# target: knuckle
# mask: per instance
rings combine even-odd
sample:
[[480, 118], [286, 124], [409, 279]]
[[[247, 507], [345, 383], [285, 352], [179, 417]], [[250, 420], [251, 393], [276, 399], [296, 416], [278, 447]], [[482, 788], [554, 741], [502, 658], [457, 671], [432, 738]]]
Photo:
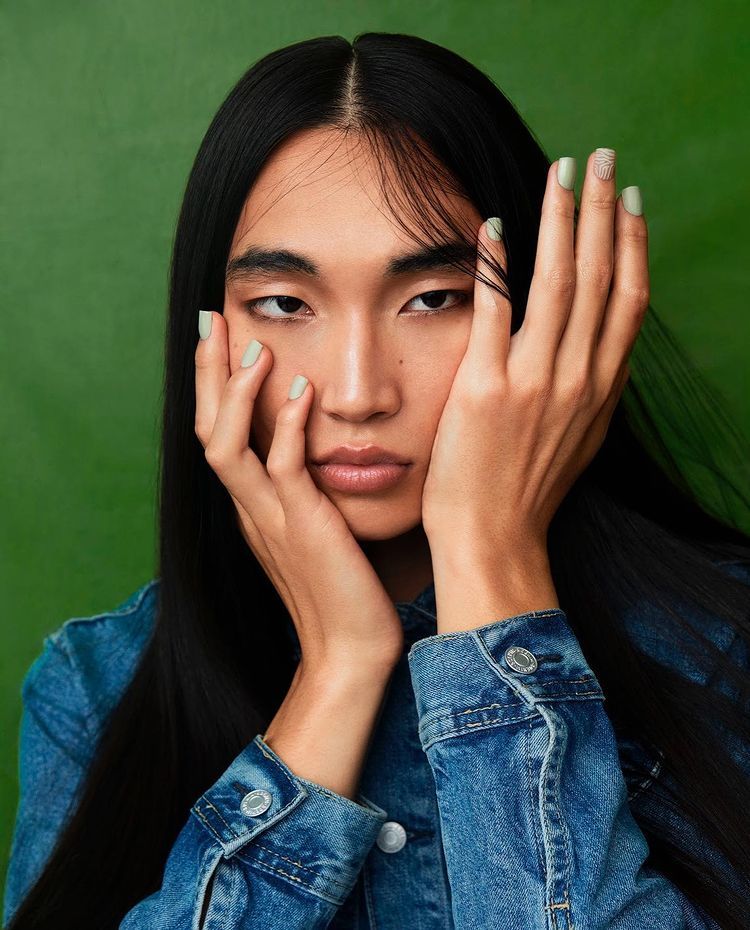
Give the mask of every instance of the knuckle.
[[266, 467], [268, 474], [272, 477], [282, 477], [288, 472], [288, 464], [286, 456], [280, 454], [278, 450], [274, 452], [273, 447], [269, 452], [266, 459]]
[[462, 394], [465, 403], [475, 410], [480, 410], [489, 405], [493, 410], [506, 393], [507, 387], [505, 378], [493, 374], [481, 378], [477, 372], [477, 377], [468, 378], [464, 386]]
[[583, 259], [578, 259], [576, 264], [578, 277], [581, 281], [599, 290], [607, 290], [610, 286], [613, 270], [612, 264], [608, 262], [603, 262], [600, 260], [594, 261]]
[[295, 422], [297, 418], [297, 409], [289, 403], [285, 403], [279, 410], [276, 416], [276, 426], [291, 427]]
[[224, 473], [228, 465], [228, 460], [225, 451], [220, 449], [215, 445], [213, 445], [209, 442], [206, 446], [204, 452], [205, 458], [210, 467], [218, 474]]
[[541, 372], [537, 372], [524, 378], [519, 386], [521, 398], [526, 402], [530, 404], [540, 403], [545, 404], [550, 398], [552, 391], [552, 385], [550, 377]]
[[542, 276], [546, 289], [550, 292], [561, 297], [568, 298], [572, 298], [575, 288], [576, 281], [574, 273], [570, 270], [557, 267], [544, 269]]
[[208, 442], [208, 438], [210, 435], [210, 430], [206, 427], [209, 425], [205, 423], [202, 418], [196, 417], [194, 429], [195, 430], [195, 434], [203, 447], [205, 448]]
[[610, 196], [592, 194], [586, 201], [586, 206], [597, 212], [612, 213], [614, 206], [614, 198]]
[[648, 228], [645, 222], [627, 223], [621, 232], [625, 240], [641, 243], [648, 241]]
[[553, 202], [548, 208], [550, 216], [559, 219], [567, 221], [572, 221], [574, 214], [574, 206], [565, 200]]
[[562, 378], [560, 384], [560, 392], [563, 397], [569, 401], [586, 402], [591, 398], [593, 391], [592, 381], [589, 373], [585, 370], [574, 369], [567, 372]]
[[648, 286], [636, 283], [623, 282], [617, 289], [620, 296], [626, 303], [638, 309], [644, 309], [648, 306], [650, 299], [650, 289]]

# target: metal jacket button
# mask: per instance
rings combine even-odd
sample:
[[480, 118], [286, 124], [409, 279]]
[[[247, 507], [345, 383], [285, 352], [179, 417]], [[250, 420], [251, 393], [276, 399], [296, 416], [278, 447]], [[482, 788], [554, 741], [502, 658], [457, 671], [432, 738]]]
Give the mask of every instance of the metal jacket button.
[[400, 850], [406, 844], [406, 832], [404, 828], [400, 823], [393, 821], [387, 821], [382, 826], [377, 837], [376, 842], [379, 848], [383, 851], [389, 853], [394, 853]]
[[528, 674], [533, 672], [537, 669], [538, 665], [536, 658], [532, 652], [520, 646], [513, 646], [506, 650], [504, 655], [507, 665], [516, 672]]
[[263, 789], [256, 789], [245, 795], [241, 801], [240, 808], [243, 814], [250, 817], [255, 817], [265, 812], [270, 806], [272, 802], [272, 794]]

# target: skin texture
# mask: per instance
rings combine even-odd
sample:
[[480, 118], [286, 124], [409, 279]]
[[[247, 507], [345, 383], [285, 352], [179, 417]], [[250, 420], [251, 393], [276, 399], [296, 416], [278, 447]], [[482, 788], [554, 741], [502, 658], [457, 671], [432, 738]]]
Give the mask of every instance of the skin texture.
[[[253, 415], [251, 446], [265, 462], [273, 436], [277, 414], [286, 399], [293, 376], [303, 373], [316, 391], [305, 429], [307, 457], [313, 458], [342, 443], [361, 445], [376, 443], [413, 461], [408, 473], [395, 487], [376, 493], [347, 494], [319, 484], [343, 515], [351, 531], [366, 552], [393, 601], [412, 599], [432, 578], [430, 551], [422, 526], [422, 492], [438, 422], [455, 373], [466, 348], [471, 325], [474, 278], [458, 270], [412, 274], [391, 282], [383, 277], [384, 266], [391, 257], [414, 250], [416, 244], [397, 226], [383, 200], [368, 150], [328, 129], [302, 132], [278, 149], [265, 165], [244, 205], [230, 249], [230, 259], [251, 245], [286, 247], [309, 256], [322, 270], [322, 280], [314, 282], [299, 274], [274, 275], [271, 280], [232, 282], [226, 286], [223, 313], [228, 329], [230, 369], [234, 373], [249, 342], [255, 337], [271, 349], [275, 361], [258, 394]], [[243, 302], [276, 294], [297, 298], [295, 302], [264, 301], [259, 310], [268, 316], [282, 316], [285, 305], [302, 318], [280, 323], [250, 316]], [[445, 194], [446, 205], [474, 228], [484, 220], [468, 202]], [[436, 312], [418, 296], [432, 290], [463, 291], [445, 295]]]
[[[511, 337], [509, 301], [481, 282], [477, 286], [470, 338], [441, 417], [423, 495], [423, 523], [432, 551], [439, 633], [467, 630], [533, 610], [559, 607], [547, 556], [547, 530], [560, 503], [601, 446], [629, 375], [629, 359], [650, 303], [646, 217], [629, 213], [616, 193], [613, 149], [591, 152], [586, 165], [578, 224], [574, 230], [574, 193], [558, 184], [556, 161], [549, 167], [533, 276], [523, 324]], [[606, 156], [606, 172], [596, 172], [600, 155]], [[471, 590], [471, 610], [467, 609], [466, 591]]]

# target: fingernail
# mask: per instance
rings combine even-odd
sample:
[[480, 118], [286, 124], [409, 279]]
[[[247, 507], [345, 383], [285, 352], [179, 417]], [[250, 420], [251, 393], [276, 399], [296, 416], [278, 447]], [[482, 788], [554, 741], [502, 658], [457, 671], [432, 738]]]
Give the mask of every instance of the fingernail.
[[301, 396], [307, 386], [308, 380], [307, 378], [301, 375], [295, 375], [294, 379], [292, 380], [289, 392], [289, 399], [295, 399]]
[[199, 310], [199, 334], [201, 339], [207, 339], [210, 335], [212, 323], [212, 311]]
[[643, 214], [642, 194], [639, 186], [630, 186], [623, 189], [621, 194], [623, 205], [628, 212], [633, 215], [639, 216]]
[[502, 238], [503, 230], [503, 225], [500, 217], [491, 217], [487, 219], [486, 224], [487, 233], [490, 239], [499, 240]]
[[595, 150], [595, 158], [593, 168], [595, 175], [603, 180], [609, 180], [613, 178], [615, 173], [616, 151], [611, 148], [602, 147]]
[[242, 357], [241, 362], [241, 367], [249, 367], [256, 361], [264, 345], [256, 339], [253, 339], [247, 347]]
[[577, 163], [575, 157], [561, 157], [558, 162], [557, 173], [557, 178], [560, 185], [567, 190], [571, 190], [574, 188], [577, 169]]

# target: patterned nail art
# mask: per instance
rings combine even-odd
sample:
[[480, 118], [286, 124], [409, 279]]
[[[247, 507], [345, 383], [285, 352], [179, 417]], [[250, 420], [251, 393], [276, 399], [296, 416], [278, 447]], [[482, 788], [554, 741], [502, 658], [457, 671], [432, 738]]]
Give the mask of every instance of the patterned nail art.
[[609, 180], [613, 178], [615, 173], [615, 169], [616, 153], [614, 149], [604, 147], [595, 149], [595, 157], [593, 169], [596, 176], [603, 180]]

